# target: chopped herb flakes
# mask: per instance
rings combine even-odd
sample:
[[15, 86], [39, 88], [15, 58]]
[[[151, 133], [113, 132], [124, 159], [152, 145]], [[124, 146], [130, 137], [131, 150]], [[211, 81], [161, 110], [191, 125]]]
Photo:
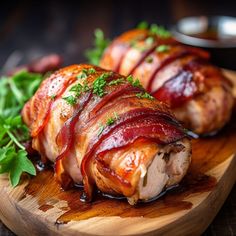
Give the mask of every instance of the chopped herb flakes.
[[149, 46], [151, 46], [154, 42], [154, 38], [150, 36], [145, 40], [145, 43]]
[[[73, 96], [71, 95], [68, 102], [69, 104], [74, 105], [74, 100], [76, 100], [76, 97], [77, 98], [81, 96], [82, 92], [88, 92], [90, 89], [88, 85], [87, 81], [85, 81], [83, 87], [81, 84], [77, 84], [71, 87], [72, 88], [68, 91], [76, 93], [75, 94], [75, 96]], [[62, 99], [68, 100], [68, 97], [64, 98]], [[72, 98], [71, 97], [74, 97], [75, 99]], [[76, 101], [75, 102], [76, 104]]]
[[114, 113], [113, 113], [116, 120], [118, 120], [119, 116], [115, 111]]
[[87, 81], [85, 81], [83, 86], [82, 89], [83, 92], [87, 92], [91, 90], [90, 89], [88, 85]]
[[117, 113], [116, 112], [112, 113], [114, 114], [114, 117], [109, 117], [106, 122], [106, 126], [107, 124], [108, 126], [114, 124], [116, 120], [118, 120], [119, 117]]
[[100, 29], [96, 29], [94, 33], [95, 38], [93, 42], [93, 48], [89, 49], [85, 51], [85, 55], [88, 60], [89, 63], [95, 65], [99, 65], [99, 63], [105, 49], [109, 46], [110, 42], [110, 40], [109, 39], [105, 39], [103, 31]]
[[139, 44], [139, 40], [138, 42], [137, 39], [135, 39], [130, 42], [130, 47], [134, 48], [140, 51], [140, 52], [144, 52], [145, 51], [148, 49], [147, 45], [143, 44]]
[[53, 95], [51, 95], [51, 99], [54, 100], [55, 100], [56, 96], [55, 94]]
[[154, 34], [162, 38], [169, 38], [171, 35], [172, 34], [163, 27], [164, 26], [159, 26], [155, 24], [151, 24], [150, 29], [150, 33], [153, 34]]
[[156, 49], [157, 52], [165, 52], [169, 51], [170, 47], [171, 46], [167, 45], [161, 44], [163, 45], [159, 45]]
[[150, 56], [148, 57], [144, 60], [148, 63], [152, 63], [153, 62], [153, 58]]
[[129, 43], [131, 47], [136, 47], [137, 41], [138, 40], [134, 39], [129, 42], [131, 43]]
[[146, 21], [141, 21], [143, 22], [140, 22], [137, 26], [138, 29], [148, 29], [149, 25]]
[[86, 79], [87, 78], [87, 74], [86, 73], [82, 71], [83, 72], [80, 72], [77, 76], [78, 79]]
[[147, 99], [152, 100], [155, 98], [146, 92], [142, 93], [144, 92], [139, 92], [141, 93], [137, 93], [136, 96], [139, 98], [143, 98]]
[[83, 86], [80, 84], [74, 85], [70, 90], [71, 92], [75, 92], [75, 96], [78, 97], [80, 97], [83, 91], [84, 92], [88, 92], [90, 89], [87, 83], [87, 82], [86, 80]]
[[83, 87], [81, 84], [77, 84], [75, 85], [72, 87], [71, 87], [70, 91], [73, 92], [75, 92], [77, 97], [79, 97], [81, 94]]
[[104, 130], [105, 126], [104, 128], [104, 125], [100, 124], [99, 131], [98, 132], [98, 136], [100, 136]]
[[94, 68], [90, 68], [89, 70], [88, 68], [88, 73], [89, 75], [92, 74], [96, 73], [96, 70]]
[[71, 105], [75, 105], [77, 102], [77, 101], [76, 97], [75, 97], [71, 95], [70, 96], [64, 97], [63, 98], [67, 103]]
[[138, 79], [134, 79], [132, 75], [130, 75], [127, 77], [127, 81], [132, 85], [136, 87], [142, 87], [139, 80]]
[[119, 117], [117, 113], [116, 112], [112, 113], [115, 115], [112, 117], [108, 117], [106, 121], [106, 125], [100, 124], [99, 127], [98, 135], [99, 137], [104, 130], [106, 126], [109, 126], [114, 124], [116, 120], [118, 120]]
[[96, 73], [96, 70], [94, 68], [90, 68], [88, 69], [83, 69], [77, 76], [78, 79], [85, 79], [90, 75]]
[[149, 24], [147, 22], [143, 21], [141, 22], [137, 25], [138, 30], [139, 29], [144, 29], [149, 30], [151, 35], [156, 35], [160, 37], [161, 38], [169, 38], [171, 35], [172, 34], [163, 27], [164, 26], [159, 26], [155, 24], [151, 24], [149, 27]]
[[124, 78], [118, 78], [120, 79], [113, 80], [108, 83], [108, 85], [118, 85], [124, 83], [125, 79], [124, 81]]
[[106, 124], [109, 126], [113, 124], [114, 124], [115, 120], [113, 117], [109, 117], [107, 120]]
[[[107, 83], [106, 80], [110, 75], [111, 77], [112, 72], [106, 72], [97, 77], [95, 81], [93, 82], [92, 87], [89, 86], [87, 80], [86, 82], [85, 80], [83, 85], [79, 84], [77, 84], [71, 87], [70, 92], [74, 92], [75, 94], [62, 98], [65, 100], [71, 105], [75, 105], [77, 101], [77, 98], [81, 96], [82, 92], [87, 92], [91, 90], [92, 89], [94, 94], [99, 95], [97, 96], [102, 97], [105, 93], [105, 87]], [[88, 74], [95, 73], [96, 71], [96, 70], [92, 68], [88, 70], [84, 69], [82, 72], [87, 75]], [[113, 84], [117, 84], [121, 83], [121, 79], [114, 81]]]
[[104, 96], [105, 94], [105, 88], [107, 81], [106, 83], [106, 79], [110, 76], [111, 76], [111, 73], [109, 72], [105, 73], [104, 73], [99, 76], [93, 83], [93, 93], [100, 97]]

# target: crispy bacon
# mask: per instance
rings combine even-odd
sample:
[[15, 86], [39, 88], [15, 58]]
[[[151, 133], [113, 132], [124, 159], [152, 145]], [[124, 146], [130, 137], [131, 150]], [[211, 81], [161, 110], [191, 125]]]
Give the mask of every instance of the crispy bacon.
[[[76, 74], [77, 76], [78, 72], [79, 71], [73, 70], [73, 74], [65, 72], [61, 74], [61, 72], [60, 71], [56, 73], [51, 75], [49, 78], [44, 81], [43, 82], [39, 89], [34, 96], [30, 103], [31, 103], [31, 109], [32, 119], [33, 121], [30, 129], [31, 131], [31, 135], [32, 137], [36, 137], [43, 129], [47, 122], [49, 118], [51, 107], [54, 101], [55, 100], [61, 97], [61, 96], [68, 86], [73, 83], [76, 79]], [[70, 67], [73, 68], [73, 66]]]
[[119, 118], [118, 122], [111, 126], [106, 127], [106, 128], [101, 135], [91, 140], [88, 146], [87, 152], [84, 157], [81, 164], [81, 171], [84, 178], [84, 186], [88, 199], [91, 199], [92, 188], [91, 181], [88, 180], [90, 175], [88, 170], [89, 168], [88, 164], [90, 163], [92, 157], [111, 150], [123, 147], [132, 143], [139, 138], [143, 138], [154, 141], [159, 144], [167, 144], [178, 141], [186, 136], [185, 132], [175, 119], [168, 114], [162, 113], [161, 112], [146, 108], [142, 108], [140, 109], [132, 110]]
[[[210, 54], [202, 49], [192, 47], [178, 43], [171, 37], [163, 38], [147, 30], [136, 29], [124, 33], [113, 41], [111, 45], [105, 51], [100, 63], [103, 68], [114, 70], [124, 75], [131, 74], [140, 79], [141, 83], [147, 91], [157, 98], [168, 104], [173, 110], [178, 119], [184, 123], [187, 128], [191, 129], [195, 132], [201, 134], [213, 132], [220, 129], [229, 120], [232, 109], [233, 99], [230, 82], [223, 76], [220, 70], [209, 63]], [[216, 122], [212, 125], [211, 121], [207, 122], [202, 116], [211, 116], [213, 109]], [[204, 100], [209, 100], [209, 106], [203, 106]], [[221, 98], [227, 99], [227, 106], [225, 107], [225, 103]]]
[[[96, 95], [93, 88], [95, 79], [100, 78], [103, 73], [107, 73], [107, 71], [88, 65], [75, 66], [77, 65], [60, 70], [44, 81], [34, 96], [26, 105], [22, 113], [24, 119], [31, 130], [31, 134], [33, 138], [34, 148], [39, 151], [41, 155], [46, 156], [51, 160], [55, 162], [55, 170], [57, 178], [64, 189], [70, 186], [75, 182], [80, 184], [83, 180], [84, 188], [88, 200], [92, 200], [93, 186], [106, 186], [101, 179], [110, 177], [110, 187], [107, 186], [106, 192], [122, 193], [128, 195], [135, 195], [135, 191], [138, 191], [137, 181], [131, 180], [132, 178], [136, 178], [140, 175], [134, 174], [138, 169], [140, 165], [148, 165], [152, 162], [148, 159], [153, 159], [158, 150], [158, 146], [164, 146], [181, 141], [188, 138], [184, 130], [180, 124], [172, 114], [165, 104], [156, 100], [150, 100], [146, 98], [141, 98], [135, 95], [146, 92], [141, 86], [134, 86], [123, 77], [115, 73], [111, 74], [109, 78], [106, 78], [103, 97]], [[141, 153], [137, 157], [136, 165], [130, 165], [131, 170], [128, 175], [123, 174], [119, 176], [119, 165], [116, 170], [106, 162], [104, 158], [111, 152], [118, 151], [126, 151], [133, 148]], [[76, 104], [68, 104], [61, 98], [71, 92], [70, 88], [78, 83], [82, 86], [84, 82], [89, 86], [88, 90], [82, 92], [77, 98], [78, 100]], [[76, 79], [76, 75], [82, 71], [93, 68], [95, 72], [87, 75], [87, 78], [83, 80]], [[108, 84], [121, 78], [121, 83]], [[142, 157], [144, 149], [150, 154]], [[56, 99], [49, 99], [54, 92], [56, 95]], [[127, 165], [129, 165], [129, 154], [127, 156]], [[107, 123], [109, 118], [112, 118], [111, 123]], [[187, 147], [186, 152], [191, 151]], [[41, 98], [42, 104], [38, 103]], [[101, 125], [103, 129], [99, 131]], [[121, 183], [116, 186], [115, 183]]]
[[152, 95], [158, 99], [167, 103], [173, 108], [180, 106], [185, 102], [192, 98], [196, 93], [198, 89], [197, 88], [192, 78], [192, 73], [188, 71], [181, 71], [175, 76], [163, 84], [164, 85], [152, 94]]

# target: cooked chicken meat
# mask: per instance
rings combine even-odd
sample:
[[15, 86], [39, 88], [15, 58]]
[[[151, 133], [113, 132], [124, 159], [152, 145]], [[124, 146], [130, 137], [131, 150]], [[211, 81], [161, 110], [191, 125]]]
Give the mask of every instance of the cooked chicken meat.
[[34, 147], [41, 155], [43, 161], [49, 160], [55, 163], [56, 178], [65, 189], [75, 183], [79, 184], [83, 183], [87, 200], [91, 200], [95, 187], [105, 193], [117, 196], [124, 195], [128, 200], [130, 204], [134, 204], [139, 200], [148, 200], [155, 197], [168, 187], [178, 184], [187, 172], [191, 158], [191, 148], [190, 141], [183, 128], [165, 105], [147, 94], [138, 81], [131, 77], [127, 78], [118, 74], [88, 65], [74, 65], [57, 71], [44, 81], [36, 93], [25, 106], [22, 112], [23, 119], [30, 129]]

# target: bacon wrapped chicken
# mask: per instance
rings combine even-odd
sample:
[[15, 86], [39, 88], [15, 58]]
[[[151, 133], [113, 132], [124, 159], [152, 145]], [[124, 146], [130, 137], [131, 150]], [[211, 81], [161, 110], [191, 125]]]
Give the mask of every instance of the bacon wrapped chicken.
[[230, 118], [233, 105], [233, 99], [230, 82], [224, 77], [220, 69], [214, 66], [209, 63], [209, 54], [205, 51], [177, 43], [164, 29], [156, 27], [150, 30], [142, 29], [137, 29], [126, 32], [112, 42], [105, 52], [100, 62], [100, 66], [106, 69], [110, 69], [123, 75], [127, 75], [131, 74], [135, 77], [139, 78], [144, 88], [154, 97], [168, 104], [178, 119], [183, 122], [186, 127], [199, 134], [206, 134], [215, 132], [222, 128]]
[[190, 163], [191, 155], [191, 148], [190, 141], [183, 128], [165, 105], [152, 97], [141, 87], [138, 80], [134, 80], [132, 76], [127, 77], [89, 65], [72, 65], [56, 72], [46, 79], [35, 94], [24, 107], [22, 114], [24, 121], [30, 129], [31, 133], [33, 146], [41, 155], [43, 160], [49, 160], [55, 163], [55, 172], [58, 180], [64, 188], [76, 183], [83, 184], [87, 200], [91, 200], [95, 187], [104, 193], [116, 196], [124, 195], [132, 205], [139, 200], [148, 200], [155, 197], [167, 188], [180, 182], [186, 173]]

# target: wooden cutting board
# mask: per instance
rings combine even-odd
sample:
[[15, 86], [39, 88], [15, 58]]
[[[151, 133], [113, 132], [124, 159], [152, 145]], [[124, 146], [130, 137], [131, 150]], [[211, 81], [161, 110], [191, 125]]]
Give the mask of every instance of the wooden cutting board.
[[[202, 233], [211, 222], [224, 202], [236, 180], [236, 117], [233, 117], [231, 121], [217, 136], [193, 140], [193, 150], [192, 163], [189, 172], [181, 185], [177, 188], [171, 190], [165, 195], [153, 202], [135, 206], [131, 206], [124, 200], [109, 199], [98, 195], [94, 202], [90, 203], [82, 203], [80, 200], [81, 190], [77, 188], [65, 192], [61, 190], [54, 178], [53, 171], [49, 169], [38, 173], [36, 177], [32, 178], [25, 176], [18, 187], [14, 188], [10, 187], [8, 179], [6, 175], [0, 175], [0, 218], [10, 229], [18, 235], [125, 235], [198, 235]], [[229, 77], [233, 78], [236, 84], [236, 74], [233, 72], [226, 72]]]

